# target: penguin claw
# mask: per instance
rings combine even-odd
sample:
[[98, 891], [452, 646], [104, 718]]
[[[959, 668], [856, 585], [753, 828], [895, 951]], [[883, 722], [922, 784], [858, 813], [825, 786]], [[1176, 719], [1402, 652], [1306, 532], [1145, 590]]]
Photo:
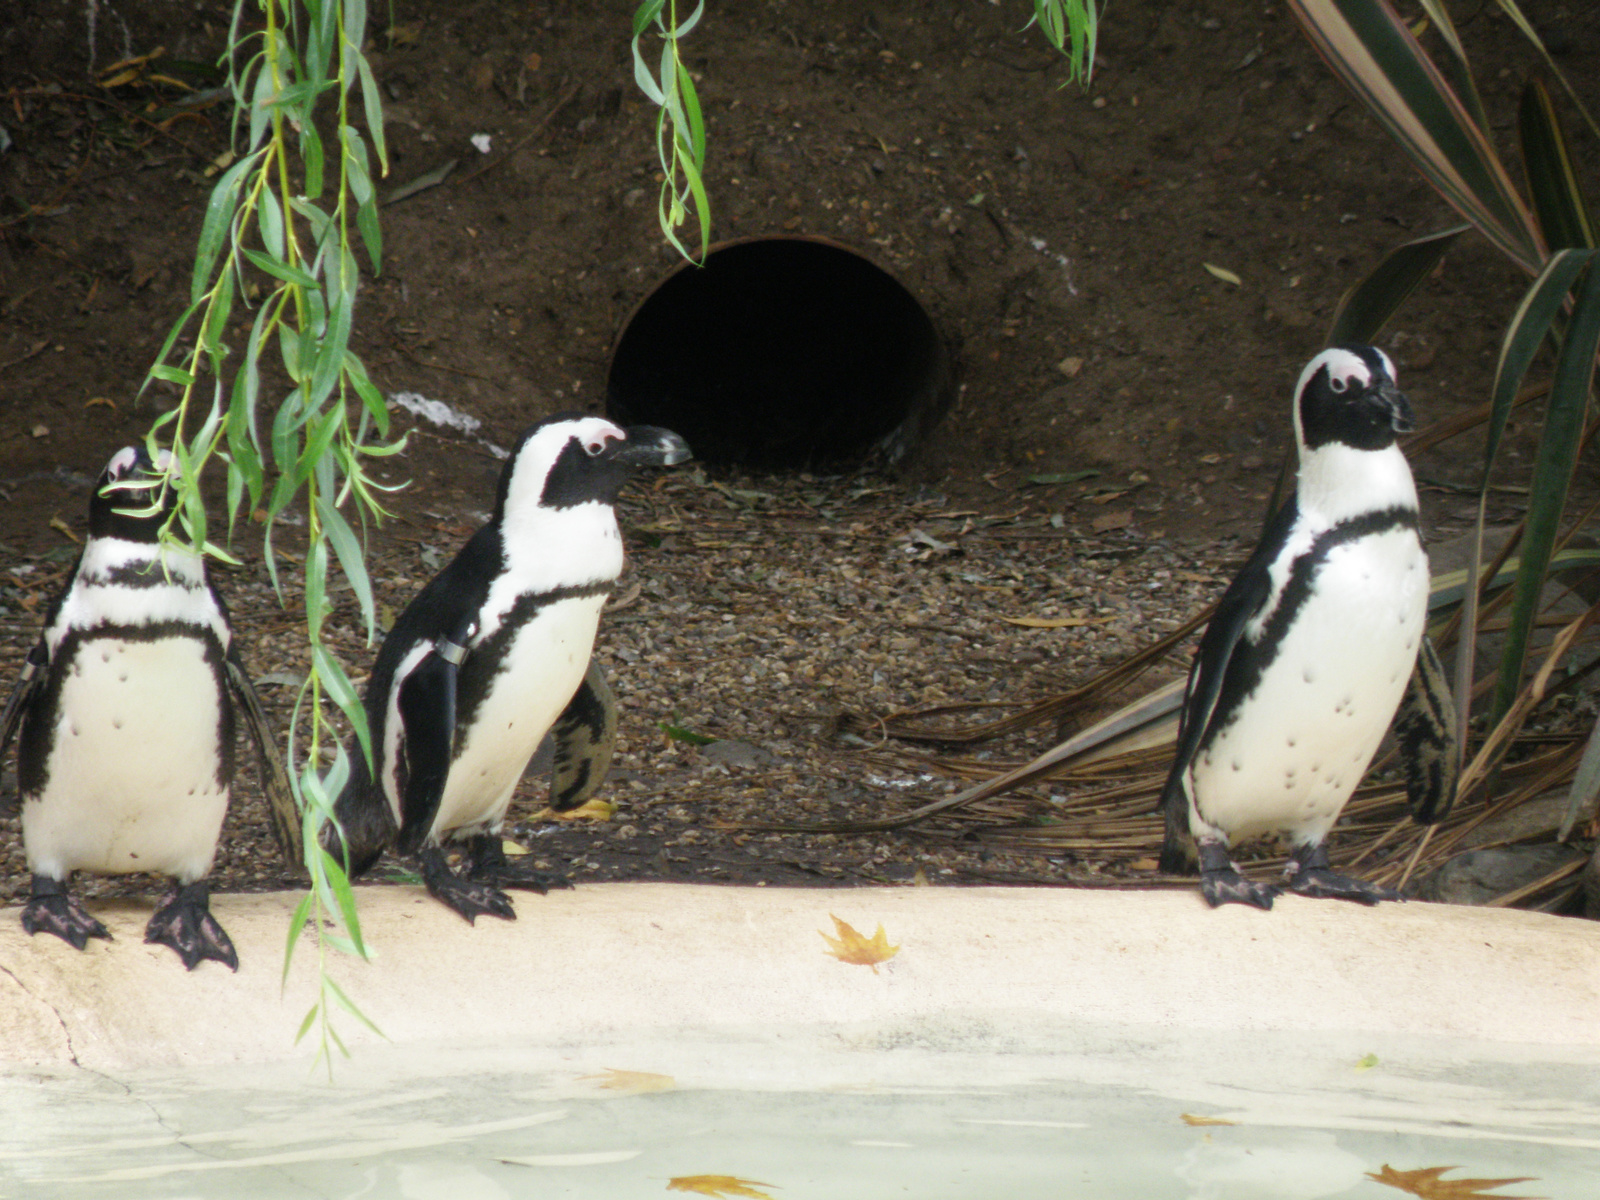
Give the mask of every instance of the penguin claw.
[[186, 969], [192, 971], [204, 960], [216, 961], [237, 972], [239, 963], [237, 953], [229, 937], [209, 910], [209, 891], [204, 883], [194, 883], [181, 888], [150, 918], [145, 935], [145, 943], [166, 945], [178, 954]]
[[540, 872], [507, 863], [504, 867], [487, 875], [487, 879], [502, 888], [532, 891], [543, 895], [552, 889], [572, 889], [573, 883], [564, 876]]
[[497, 887], [483, 882], [451, 876], [426, 879], [428, 892], [474, 925], [478, 915], [491, 915], [507, 920], [516, 920], [515, 908], [510, 898]]
[[80, 951], [85, 950], [89, 937], [112, 941], [112, 935], [102, 923], [87, 913], [75, 899], [64, 892], [35, 895], [24, 905], [21, 914], [21, 925], [30, 936], [42, 931], [53, 933]]
[[1212, 907], [1218, 907], [1226, 903], [1238, 903], [1250, 905], [1265, 910], [1272, 910], [1274, 898], [1281, 892], [1277, 886], [1248, 880], [1230, 864], [1227, 868], [1203, 871], [1201, 881], [1202, 894]]
[[1347, 900], [1373, 907], [1382, 901], [1403, 901], [1404, 897], [1395, 890], [1341, 874], [1324, 867], [1307, 867], [1292, 872], [1286, 882], [1286, 887], [1297, 894], [1313, 898], [1329, 898]]

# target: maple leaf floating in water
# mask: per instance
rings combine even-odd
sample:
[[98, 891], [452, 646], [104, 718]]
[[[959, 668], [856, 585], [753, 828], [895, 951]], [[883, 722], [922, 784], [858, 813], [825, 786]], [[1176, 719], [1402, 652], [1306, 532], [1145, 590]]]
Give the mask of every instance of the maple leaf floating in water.
[[901, 946], [889, 946], [883, 924], [879, 924], [873, 937], [868, 939], [847, 923], [830, 913], [830, 917], [834, 921], [839, 937], [835, 938], [819, 931], [820, 935], [829, 943], [830, 951], [839, 961], [851, 964], [869, 966], [877, 974], [877, 964], [887, 961], [897, 953]]
[[1520, 1177], [1496, 1179], [1465, 1178], [1445, 1181], [1440, 1177], [1446, 1172], [1458, 1169], [1454, 1166], [1423, 1168], [1407, 1171], [1397, 1171], [1385, 1163], [1379, 1173], [1366, 1173], [1369, 1178], [1426, 1200], [1546, 1200], [1540, 1197], [1509, 1196], [1484, 1190], [1518, 1183], [1534, 1181], [1534, 1177]]
[[672, 1178], [667, 1185], [669, 1190], [675, 1190], [713, 1197], [743, 1197], [749, 1200], [775, 1200], [768, 1193], [755, 1189], [778, 1186], [770, 1184], [722, 1175], [698, 1175]]

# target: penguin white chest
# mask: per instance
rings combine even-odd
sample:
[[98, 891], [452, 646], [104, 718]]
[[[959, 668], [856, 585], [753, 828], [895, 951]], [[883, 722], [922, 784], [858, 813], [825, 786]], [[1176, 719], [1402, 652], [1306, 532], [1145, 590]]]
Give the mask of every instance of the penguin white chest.
[[70, 661], [57, 666], [64, 674], [46, 762], [43, 788], [23, 798], [23, 832], [30, 870], [59, 879], [77, 868], [108, 874], [145, 871], [173, 875], [186, 884], [208, 873], [230, 797], [227, 782], [220, 781], [224, 700], [201, 638], [169, 637], [150, 641], [97, 638], [84, 641]]
[[458, 744], [431, 832], [431, 838], [472, 834], [497, 827], [504, 818], [517, 783], [539, 743], [576, 692], [587, 669], [606, 596], [602, 593], [562, 599], [539, 610], [514, 633], [467, 726], [457, 725]]
[[1264, 644], [1252, 652], [1272, 655], [1253, 691], [1241, 701], [1233, 717], [1196, 756], [1190, 772], [1191, 817], [1224, 839], [1283, 831], [1298, 844], [1314, 844], [1324, 837], [1365, 773], [1395, 713], [1413, 669], [1425, 623], [1429, 589], [1428, 560], [1414, 529], [1399, 528], [1334, 546], [1316, 570], [1307, 595], [1285, 625], [1274, 652]]

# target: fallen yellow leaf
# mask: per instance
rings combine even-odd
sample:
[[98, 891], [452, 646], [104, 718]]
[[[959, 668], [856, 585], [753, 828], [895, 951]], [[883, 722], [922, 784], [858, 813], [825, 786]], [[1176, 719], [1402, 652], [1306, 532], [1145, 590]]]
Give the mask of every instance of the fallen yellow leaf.
[[634, 1094], [673, 1090], [676, 1086], [673, 1076], [647, 1072], [607, 1069], [603, 1074], [580, 1077], [583, 1081], [596, 1081], [599, 1087]]
[[1184, 1123], [1190, 1126], [1233, 1126], [1239, 1124], [1234, 1121], [1221, 1118], [1210, 1117], [1183, 1112], [1180, 1116]]
[[1494, 1194], [1484, 1190], [1522, 1182], [1534, 1181], [1534, 1177], [1523, 1177], [1488, 1179], [1465, 1178], [1447, 1181], [1439, 1178], [1446, 1172], [1458, 1169], [1454, 1166], [1423, 1168], [1407, 1171], [1397, 1171], [1385, 1163], [1379, 1173], [1366, 1173], [1368, 1178], [1416, 1196], [1423, 1200], [1546, 1200], [1538, 1197], [1517, 1197]]
[[901, 946], [889, 946], [883, 924], [879, 924], [873, 937], [868, 939], [847, 923], [830, 913], [839, 935], [837, 939], [819, 931], [820, 935], [829, 943], [831, 953], [842, 962], [857, 965], [868, 965], [877, 974], [877, 964], [887, 961], [897, 953]]
[[531, 819], [537, 821], [548, 821], [563, 822], [584, 821], [603, 822], [611, 820], [616, 811], [617, 806], [612, 802], [598, 798], [592, 798], [577, 808], [562, 812], [547, 807], [535, 814]]
[[1229, 284], [1239, 285], [1243, 282], [1240, 277], [1230, 270], [1210, 263], [1203, 263], [1205, 270], [1218, 279]]
[[752, 1198], [752, 1200], [774, 1200], [769, 1194], [755, 1189], [778, 1186], [769, 1184], [722, 1175], [698, 1175], [683, 1177], [673, 1177], [668, 1184], [668, 1190], [676, 1190], [714, 1197], [728, 1196]]

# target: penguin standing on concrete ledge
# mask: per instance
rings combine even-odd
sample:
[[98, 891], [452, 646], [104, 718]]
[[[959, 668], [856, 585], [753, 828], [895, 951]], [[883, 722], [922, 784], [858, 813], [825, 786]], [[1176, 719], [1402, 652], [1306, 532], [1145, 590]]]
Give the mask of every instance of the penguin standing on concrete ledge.
[[[492, 518], [396, 620], [377, 656], [364, 698], [373, 751], [373, 771], [359, 755], [322, 842], [336, 858], [346, 859], [352, 877], [367, 870], [392, 840], [400, 853], [417, 857], [428, 892], [471, 921], [483, 913], [514, 920], [515, 910], [501, 887], [540, 891], [567, 883], [505, 859], [499, 833], [518, 781], [541, 741], [569, 709], [602, 703], [583, 691], [600, 612], [623, 567], [623, 547], [613, 505], [634, 467], [676, 465], [691, 456], [679, 435], [651, 427], [622, 428], [598, 417], [564, 414], [543, 420], [523, 434], [502, 472]], [[466, 862], [459, 875], [446, 860], [443, 842], [464, 841]], [[587, 792], [577, 783], [552, 798], [556, 807], [578, 803]]]
[[230, 797], [237, 702], [257, 742], [277, 835], [290, 854], [299, 822], [261, 707], [244, 671], [221, 597], [208, 583], [201, 557], [158, 541], [161, 527], [173, 508], [170, 486], [164, 507], [153, 506], [151, 493], [171, 466], [166, 450], [155, 465], [141, 447], [116, 453], [97, 483], [90, 505], [89, 537], [65, 589], [49, 606], [41, 639], [30, 653], [0, 723], [0, 754], [20, 725], [18, 768], [23, 837], [33, 885], [20, 919], [28, 933], [53, 932], [81, 951], [89, 938], [111, 938], [107, 928], [83, 909], [67, 888], [74, 869], [106, 874], [149, 872], [172, 876], [177, 887], [149, 921], [145, 941], [171, 946], [190, 970], [208, 958], [238, 970], [236, 949], [209, 910], [208, 875]]
[[1187, 685], [1177, 753], [1162, 796], [1168, 826], [1160, 867], [1172, 873], [1185, 869], [1184, 832], [1196, 840], [1203, 893], [1212, 906], [1234, 901], [1269, 909], [1279, 888], [1245, 879], [1228, 857], [1233, 838], [1282, 833], [1293, 847], [1284, 885], [1294, 893], [1372, 903], [1400, 898], [1395, 892], [1332, 871], [1325, 837], [1365, 773], [1404, 696], [1402, 749], [1406, 753], [1413, 813], [1421, 823], [1440, 819], [1454, 796], [1453, 707], [1424, 628], [1431, 582], [1412, 477], [1395, 435], [1412, 430], [1410, 404], [1396, 387], [1393, 364], [1381, 350], [1347, 345], [1321, 352], [1304, 368], [1295, 393], [1294, 416], [1299, 458], [1297, 495], [1275, 516], [1258, 548], [1224, 594], [1201, 642]]

